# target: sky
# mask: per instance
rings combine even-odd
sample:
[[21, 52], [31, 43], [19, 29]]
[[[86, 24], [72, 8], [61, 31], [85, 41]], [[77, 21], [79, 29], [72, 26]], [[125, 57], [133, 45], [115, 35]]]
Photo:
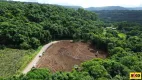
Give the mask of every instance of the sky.
[[65, 5], [76, 6], [81, 6], [85, 8], [90, 7], [96, 7], [111, 6], [115, 6], [130, 7], [142, 7], [142, 0], [13, 0], [15, 1], [30, 2], [36, 2], [40, 3], [53, 4]]

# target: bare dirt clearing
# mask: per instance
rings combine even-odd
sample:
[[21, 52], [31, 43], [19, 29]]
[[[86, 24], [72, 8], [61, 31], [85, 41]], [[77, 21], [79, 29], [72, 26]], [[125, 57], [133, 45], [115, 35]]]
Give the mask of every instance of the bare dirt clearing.
[[104, 52], [96, 49], [95, 47], [88, 43], [78, 42], [71, 42], [68, 40], [64, 40], [66, 41], [61, 41], [55, 44], [54, 44], [46, 50], [45, 54], [41, 57], [37, 64], [37, 68], [49, 68], [52, 72], [59, 71], [71, 71], [75, 64], [76, 65], [80, 65], [80, 63], [85, 61], [88, 60], [95, 58], [105, 58], [107, 57], [107, 53]]

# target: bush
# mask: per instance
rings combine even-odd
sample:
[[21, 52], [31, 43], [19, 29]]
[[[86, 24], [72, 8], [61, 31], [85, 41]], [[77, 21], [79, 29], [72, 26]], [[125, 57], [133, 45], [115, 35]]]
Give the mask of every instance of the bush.
[[20, 44], [21, 49], [30, 49], [32, 47], [26, 42], [24, 42]]
[[5, 45], [0, 45], [0, 49], [2, 49], [2, 50], [6, 48]]

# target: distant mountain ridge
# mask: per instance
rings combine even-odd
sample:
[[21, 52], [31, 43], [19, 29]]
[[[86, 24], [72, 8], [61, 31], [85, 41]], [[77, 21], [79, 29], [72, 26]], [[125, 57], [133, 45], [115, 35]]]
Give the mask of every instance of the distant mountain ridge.
[[85, 10], [94, 11], [107, 10], [142, 10], [142, 7], [130, 7], [132, 8], [118, 6], [107, 6], [105, 7], [93, 7], [85, 8]]
[[67, 8], [72, 8], [75, 9], [82, 8], [84, 7], [78, 6], [73, 6], [63, 5], [59, 5], [64, 7]]
[[[95, 11], [108, 10], [142, 10], [142, 7], [129, 7], [128, 9], [128, 7], [114, 6], [106, 6], [104, 7], [94, 7], [85, 8], [83, 9], [91, 11]], [[79, 9], [77, 8], [82, 8], [84, 7], [78, 6], [65, 6], [64, 7], [68, 8]]]
[[84, 8], [87, 10], [91, 11], [94, 10], [92, 11], [101, 10], [128, 10], [128, 9], [123, 7], [117, 6], [108, 6], [104, 7], [94, 7]]
[[[130, 8], [129, 6], [129, 8], [118, 6], [108, 6], [104, 7], [95, 7], [83, 8], [86, 10], [94, 12], [98, 15], [101, 20], [108, 23], [117, 22], [126, 21], [132, 23], [130, 22], [134, 22], [137, 23], [142, 24], [142, 15], [141, 17], [142, 13], [142, 7], [132, 7]], [[76, 9], [81, 8], [83, 7], [74, 6], [70, 6], [65, 8], [72, 8], [78, 10]]]
[[63, 6], [69, 8], [73, 8], [77, 9], [80, 8], [84, 8], [80, 6]]
[[136, 7], [134, 8], [127, 8], [130, 10], [142, 10], [142, 7]]

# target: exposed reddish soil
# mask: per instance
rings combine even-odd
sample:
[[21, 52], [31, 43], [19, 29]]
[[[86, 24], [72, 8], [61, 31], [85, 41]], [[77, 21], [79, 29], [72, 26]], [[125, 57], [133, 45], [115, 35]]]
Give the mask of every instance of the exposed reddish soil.
[[72, 42], [68, 40], [64, 41], [61, 41], [57, 43], [52, 45], [51, 47], [47, 49], [45, 53], [38, 62], [37, 64], [37, 68], [49, 68], [52, 72], [59, 71], [71, 71], [75, 64], [76, 65], [81, 65], [79, 64], [85, 61], [90, 60], [94, 58], [106, 58], [108, 54], [102, 51], [96, 49], [94, 45], [93, 47], [92, 45], [88, 43], [78, 42]]

